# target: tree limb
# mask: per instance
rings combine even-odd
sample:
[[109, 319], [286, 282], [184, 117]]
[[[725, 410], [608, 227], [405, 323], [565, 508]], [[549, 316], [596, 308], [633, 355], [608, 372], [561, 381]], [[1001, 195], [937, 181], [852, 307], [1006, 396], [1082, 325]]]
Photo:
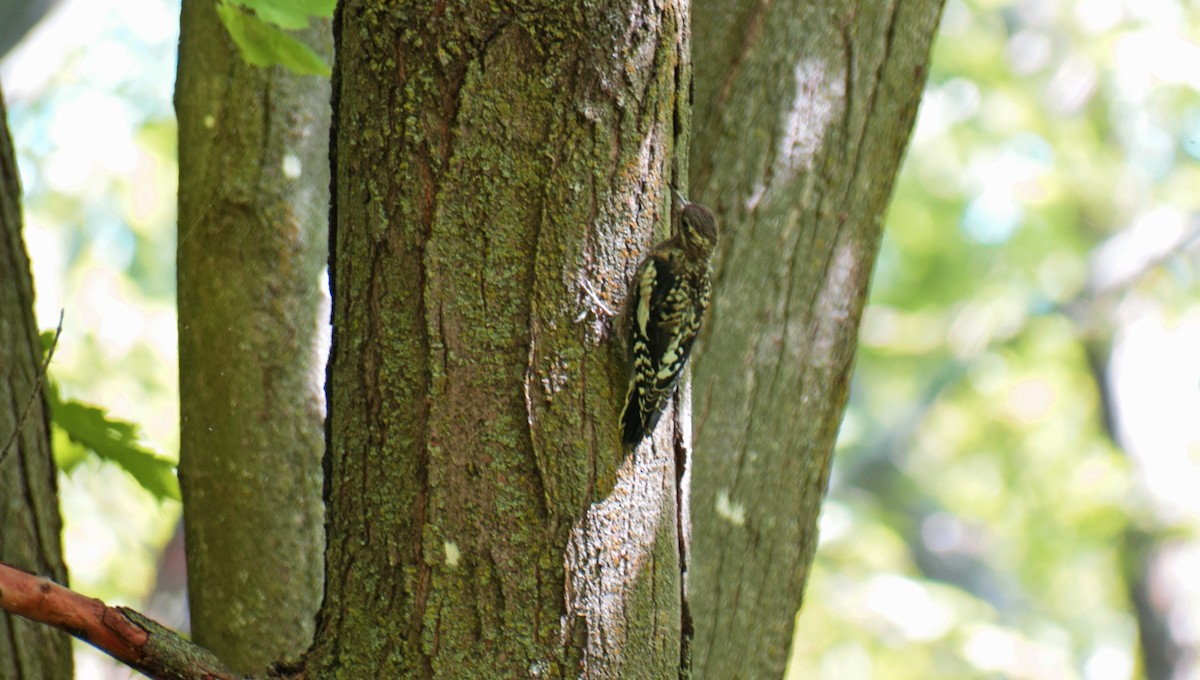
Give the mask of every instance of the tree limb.
[[0, 562], [0, 609], [59, 628], [80, 639], [150, 677], [174, 680], [234, 680], [240, 677], [231, 672], [210, 652], [197, 646], [132, 609], [121, 607], [109, 607], [100, 600], [86, 597], [51, 581]]

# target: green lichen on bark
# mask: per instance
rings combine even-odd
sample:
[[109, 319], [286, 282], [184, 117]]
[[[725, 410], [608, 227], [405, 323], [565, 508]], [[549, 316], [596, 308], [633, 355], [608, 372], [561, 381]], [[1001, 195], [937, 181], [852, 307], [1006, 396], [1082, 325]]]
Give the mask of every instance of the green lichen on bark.
[[[363, 1], [339, 4], [340, 35], [335, 76], [334, 345], [328, 378], [331, 445], [327, 466], [329, 586], [309, 667], [318, 677], [576, 677], [587, 663], [603, 678], [605, 660], [585, 655], [588, 639], [603, 635], [599, 620], [575, 609], [567, 589], [566, 544], [593, 502], [604, 501], [619, 475], [618, 411], [624, 388], [623, 358], [613, 345], [611, 310], [622, 306], [628, 277], [653, 232], [664, 233], [679, 91], [680, 10], [630, 2], [603, 5], [422, 2], [389, 4]], [[673, 476], [660, 464], [652, 493], [669, 501], [646, 505], [662, 518], [647, 540], [648, 570], [627, 585], [631, 630], [645, 617], [676, 642], [640, 647], [625, 660], [627, 669], [679, 654], [678, 614], [662, 601], [680, 598], [675, 532]]]

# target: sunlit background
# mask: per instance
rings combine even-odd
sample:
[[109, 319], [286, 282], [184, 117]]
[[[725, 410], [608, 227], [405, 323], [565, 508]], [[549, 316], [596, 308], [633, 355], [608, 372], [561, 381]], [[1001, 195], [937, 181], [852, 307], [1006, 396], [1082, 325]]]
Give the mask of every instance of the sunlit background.
[[[54, 328], [63, 309], [63, 330], [50, 371], [65, 397], [102, 406], [118, 417], [138, 424], [148, 447], [174, 459], [178, 451], [178, 405], [174, 254], [176, 160], [174, 116], [171, 101], [178, 37], [179, 3], [156, 0], [69, 0], [62, 2], [0, 61], [0, 70], [24, 193], [25, 238], [35, 279], [37, 321], [43, 329]], [[64, 547], [72, 588], [116, 604], [151, 608], [170, 625], [181, 622], [183, 604], [177, 581], [155, 597], [160, 554], [174, 532], [181, 511], [177, 502], [159, 503], [119, 468], [90, 459], [58, 481], [65, 525]], [[134, 677], [89, 647], [77, 642], [76, 677], [86, 679]], [[54, 444], [60, 454], [74, 446], [57, 431]]]
[[[1172, 0], [949, 0], [935, 49], [930, 85], [892, 209], [862, 333], [858, 368], [821, 525], [822, 541], [798, 627], [790, 677], [840, 679], [1008, 678], [1093, 680], [1199, 678], [1200, 604], [1200, 269], [1200, 5]], [[174, 281], [175, 127], [171, 108], [179, 3], [159, 0], [64, 0], [0, 62], [25, 193], [25, 238], [33, 261], [39, 324], [50, 329], [65, 309], [64, 329], [51, 370], [66, 396], [95, 404], [139, 425], [147, 445], [173, 458], [178, 450]], [[158, 502], [115, 467], [87, 462], [60, 480], [72, 587], [113, 602], [149, 609], [171, 626], [184, 621], [178, 582], [159, 580], [163, 550], [175, 532], [179, 505]], [[80, 646], [78, 678], [126, 678], [128, 673]]]

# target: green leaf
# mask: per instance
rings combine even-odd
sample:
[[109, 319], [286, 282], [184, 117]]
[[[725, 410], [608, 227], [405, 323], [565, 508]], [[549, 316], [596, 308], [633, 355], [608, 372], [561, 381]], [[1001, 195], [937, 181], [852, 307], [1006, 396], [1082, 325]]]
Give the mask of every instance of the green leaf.
[[263, 66], [281, 65], [298, 74], [330, 76], [330, 66], [314, 51], [302, 42], [275, 26], [225, 1], [217, 5], [218, 14], [245, 60], [252, 65]]
[[52, 421], [51, 438], [54, 461], [59, 470], [69, 475], [74, 471], [77, 466], [93, 456], [89, 449], [72, 440], [66, 432]]
[[[136, 425], [109, 417], [103, 409], [73, 401], [61, 402], [54, 388], [46, 390], [52, 413], [53, 423], [72, 441], [92, 451], [101, 459], [112, 462], [124, 469], [144, 488], [160, 500], [166, 499], [181, 500], [174, 464], [137, 444]], [[82, 460], [78, 453], [66, 449], [58, 461], [64, 472], [72, 469]]]
[[337, 0], [228, 0], [233, 4], [243, 7], [252, 11], [261, 19], [286, 29], [301, 29], [307, 27], [310, 15], [322, 18], [331, 18]]

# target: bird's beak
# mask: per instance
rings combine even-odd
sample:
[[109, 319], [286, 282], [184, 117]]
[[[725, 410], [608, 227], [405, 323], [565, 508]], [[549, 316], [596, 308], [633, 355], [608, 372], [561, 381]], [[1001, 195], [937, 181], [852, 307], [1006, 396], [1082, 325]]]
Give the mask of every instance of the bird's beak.
[[678, 189], [673, 189], [673, 195], [676, 200], [679, 204], [679, 207], [682, 208], [687, 206], [689, 202], [687, 200]]

